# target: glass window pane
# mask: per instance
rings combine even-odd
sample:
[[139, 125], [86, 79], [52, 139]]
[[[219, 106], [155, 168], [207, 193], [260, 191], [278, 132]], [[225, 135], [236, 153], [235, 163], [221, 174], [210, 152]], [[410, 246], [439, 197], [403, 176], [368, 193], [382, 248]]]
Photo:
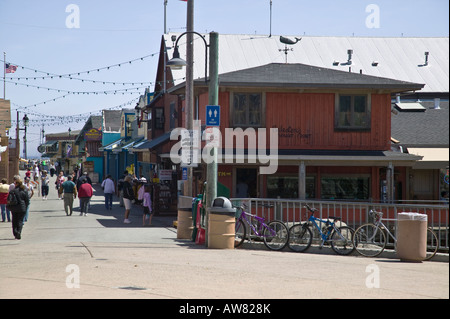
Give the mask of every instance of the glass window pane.
[[342, 127], [347, 127], [351, 125], [351, 96], [340, 96], [339, 103], [338, 126]]
[[256, 125], [260, 124], [261, 120], [261, 95], [259, 94], [250, 94], [249, 97], [249, 125]]
[[233, 121], [234, 125], [241, 125], [246, 124], [246, 112], [247, 96], [244, 94], [235, 94], [234, 97]]
[[355, 96], [354, 99], [354, 112], [353, 117], [354, 121], [354, 125], [358, 127], [364, 127], [368, 126], [367, 116], [367, 112], [366, 97], [364, 96]]
[[338, 199], [345, 200], [365, 200], [369, 199], [370, 185], [370, 177], [322, 177], [321, 180], [321, 198], [334, 200]]

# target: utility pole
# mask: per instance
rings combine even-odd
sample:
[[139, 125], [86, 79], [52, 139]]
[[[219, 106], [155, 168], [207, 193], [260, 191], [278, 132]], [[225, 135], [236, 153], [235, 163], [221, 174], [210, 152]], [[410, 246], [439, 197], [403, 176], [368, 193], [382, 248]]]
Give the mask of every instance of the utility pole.
[[[194, 81], [193, 77], [194, 49], [193, 39], [194, 25], [194, 0], [187, 0], [187, 33], [187, 37], [186, 60], [187, 64], [186, 69], [186, 101], [185, 99], [186, 107], [186, 128], [189, 132], [193, 132], [193, 124], [194, 116], [193, 118], [194, 100]], [[194, 197], [193, 190], [193, 168], [188, 166], [188, 177], [187, 184], [188, 182], [187, 196]], [[191, 147], [191, 153], [193, 150]]]
[[[209, 85], [209, 105], [219, 105], [219, 85], [218, 78], [219, 46], [219, 34], [215, 32], [210, 32], [210, 57], [209, 78], [210, 78]], [[207, 165], [207, 187], [206, 196], [207, 200], [206, 207], [210, 208], [213, 200], [217, 197], [217, 182], [218, 174], [217, 151], [217, 147], [213, 147], [209, 150], [212, 160]]]

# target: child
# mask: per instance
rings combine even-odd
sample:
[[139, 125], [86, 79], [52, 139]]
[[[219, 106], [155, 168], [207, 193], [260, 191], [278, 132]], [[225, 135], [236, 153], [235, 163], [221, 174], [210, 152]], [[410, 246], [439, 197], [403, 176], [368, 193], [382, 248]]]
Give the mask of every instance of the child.
[[143, 202], [143, 226], [145, 226], [145, 220], [148, 215], [149, 221], [149, 226], [151, 225], [152, 217], [152, 205], [150, 193], [151, 189], [150, 185], [145, 185], [144, 191]]

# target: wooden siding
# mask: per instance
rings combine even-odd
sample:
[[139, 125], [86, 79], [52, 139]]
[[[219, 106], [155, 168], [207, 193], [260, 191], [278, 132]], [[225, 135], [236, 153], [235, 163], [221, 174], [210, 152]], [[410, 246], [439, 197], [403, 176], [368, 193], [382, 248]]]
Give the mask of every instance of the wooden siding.
[[389, 95], [382, 95], [372, 94], [371, 111], [371, 130], [362, 131], [340, 131], [334, 129], [335, 105], [335, 93], [266, 93], [266, 118], [267, 128], [275, 127], [279, 129], [279, 149], [351, 150], [388, 150], [390, 146], [390, 110], [391, 104]]

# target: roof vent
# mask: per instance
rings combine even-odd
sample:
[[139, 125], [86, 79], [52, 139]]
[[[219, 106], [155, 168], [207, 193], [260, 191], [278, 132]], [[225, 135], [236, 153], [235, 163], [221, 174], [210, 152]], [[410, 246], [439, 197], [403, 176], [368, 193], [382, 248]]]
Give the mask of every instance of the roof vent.
[[435, 98], [434, 101], [434, 109], [437, 109], [435, 110], [441, 109], [440, 106], [440, 98]]
[[422, 104], [418, 103], [397, 103], [399, 102], [395, 103], [395, 107], [398, 111], [403, 112], [425, 112], [426, 110], [426, 109]]
[[428, 66], [429, 62], [429, 52], [427, 52], [429, 51], [425, 52], [425, 61], [424, 66]]
[[347, 64], [350, 65], [352, 64], [352, 59], [353, 51], [354, 50], [350, 49], [347, 51], [348, 55], [348, 59]]

